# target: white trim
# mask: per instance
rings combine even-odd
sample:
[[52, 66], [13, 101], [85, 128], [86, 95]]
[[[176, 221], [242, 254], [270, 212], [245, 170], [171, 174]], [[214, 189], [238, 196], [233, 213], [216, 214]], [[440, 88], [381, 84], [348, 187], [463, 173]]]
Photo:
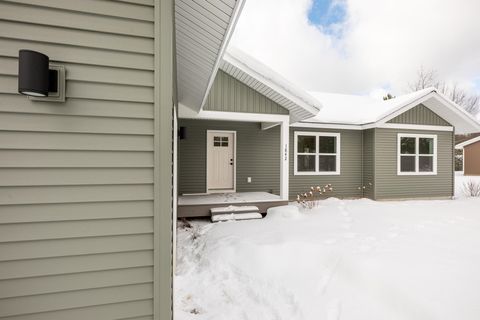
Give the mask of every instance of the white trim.
[[[310, 176], [317, 175], [340, 175], [341, 171], [341, 134], [333, 132], [323, 132], [301, 131], [294, 131], [294, 176], [306, 175]], [[316, 149], [316, 153], [306, 154], [302, 153], [298, 154], [298, 135], [307, 136], [315, 136]], [[311, 155], [315, 156], [315, 172], [299, 172], [297, 167], [298, 155]], [[319, 140], [320, 136], [332, 137], [336, 137], [336, 153], [326, 154], [318, 152]], [[322, 155], [336, 156], [336, 171], [319, 171], [319, 163], [318, 156]]]
[[289, 197], [289, 120], [287, 119], [282, 121], [280, 131], [281, 129], [280, 146], [280, 197], [284, 200], [288, 201]]
[[291, 127], [307, 128], [328, 129], [360, 130], [365, 130], [375, 128], [384, 128], [393, 129], [412, 130], [435, 131], [444, 131], [453, 132], [454, 130], [453, 126], [445, 126], [423, 125], [408, 124], [386, 123], [373, 123], [361, 125], [340, 124], [320, 123], [304, 122], [300, 122], [291, 125]]
[[282, 122], [289, 119], [289, 115], [268, 114], [256, 113], [231, 112], [215, 111], [207, 111], [203, 110], [198, 113], [185, 106], [180, 105], [179, 112], [179, 118], [184, 119], [199, 119], [218, 120], [233, 121], [256, 122]]
[[298, 122], [290, 125], [292, 126], [290, 127], [307, 128], [329, 129], [336, 129], [355, 130], [361, 130], [363, 129], [361, 125], [346, 124], [324, 123], [302, 122]]
[[473, 138], [458, 144], [454, 147], [457, 149], [463, 149], [464, 147], [477, 142], [480, 141], [480, 136]]
[[[397, 135], [397, 176], [408, 176], [431, 175], [437, 175], [438, 146], [437, 140], [437, 135], [423, 134], [399, 133]], [[407, 137], [415, 138], [415, 154], [408, 154], [410, 155], [401, 154], [401, 137]], [[434, 143], [434, 152], [432, 155], [422, 154], [419, 153], [419, 138], [429, 138], [433, 139]], [[433, 156], [433, 172], [419, 172], [419, 156]], [[401, 172], [401, 156], [408, 156], [415, 157], [415, 172]]]
[[[233, 130], [207, 130], [206, 139], [207, 139], [206, 144], [206, 193], [209, 194], [213, 193], [217, 193], [236, 192], [236, 182], [237, 154], [237, 132]], [[209, 187], [208, 161], [209, 154], [208, 150], [209, 146], [209, 142], [208, 139], [209, 133], [216, 133], [229, 133], [233, 134], [233, 157], [234, 161], [233, 170], [233, 189], [225, 189], [210, 191], [208, 187]]]
[[[387, 123], [377, 124], [376, 128], [400, 129], [413, 130], [434, 131], [440, 131], [453, 132], [454, 130], [455, 129], [451, 126], [445, 126], [423, 125], [405, 124]], [[366, 125], [364, 129], [368, 129]]]
[[236, 0], [235, 8], [234, 8], [231, 16], [230, 21], [225, 32], [222, 43], [217, 55], [217, 58], [213, 67], [213, 70], [210, 76], [204, 95], [200, 106], [200, 110], [202, 110], [205, 103], [207, 99], [219, 68], [219, 66], [225, 53], [234, 30], [246, 1], [247, 0]]

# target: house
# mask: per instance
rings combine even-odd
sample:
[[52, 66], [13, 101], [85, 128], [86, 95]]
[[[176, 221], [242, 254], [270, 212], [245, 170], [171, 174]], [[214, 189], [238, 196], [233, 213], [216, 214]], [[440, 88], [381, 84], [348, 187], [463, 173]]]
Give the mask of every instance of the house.
[[458, 144], [454, 147], [458, 150], [463, 150], [463, 167], [464, 175], [480, 175], [480, 136], [473, 138]]
[[[130, 0], [114, 1], [92, 0], [51, 0], [45, 1], [14, 0], [0, 2], [0, 319], [172, 319], [172, 281], [176, 200], [175, 139], [177, 107], [179, 103], [193, 109], [200, 108], [212, 84], [220, 62], [243, 6], [243, 0], [213, 0], [209, 1], [183, 0]], [[19, 68], [24, 76], [42, 87], [57, 83], [46, 98], [34, 98], [35, 91], [23, 90], [29, 97], [19, 94]], [[19, 52], [23, 49], [34, 50], [27, 54], [33, 60], [46, 62], [46, 69], [37, 64], [19, 63]], [[40, 74], [47, 74], [47, 81], [34, 77]]]
[[184, 139], [179, 140], [178, 169], [179, 217], [207, 216], [211, 207], [233, 205], [255, 205], [263, 212], [269, 207], [287, 203], [314, 186], [330, 184], [334, 186], [333, 196], [344, 198], [357, 198], [364, 197], [379, 200], [422, 198], [437, 199], [452, 198], [454, 190], [453, 156], [455, 132], [462, 133], [478, 131], [480, 127], [474, 118], [434, 89], [429, 88], [385, 101], [367, 97], [302, 91], [281, 77], [272, 70], [235, 48], [231, 48], [225, 54], [203, 109], [198, 113], [179, 105], [179, 125], [185, 133]]

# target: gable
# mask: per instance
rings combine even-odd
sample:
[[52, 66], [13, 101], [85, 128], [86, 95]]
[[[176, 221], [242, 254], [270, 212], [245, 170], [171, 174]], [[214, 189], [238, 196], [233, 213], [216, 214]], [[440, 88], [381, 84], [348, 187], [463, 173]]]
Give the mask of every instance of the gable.
[[218, 70], [215, 80], [210, 91], [203, 109], [210, 111], [239, 112], [255, 113], [274, 114], [289, 114], [289, 111], [260, 93], [244, 84], [238, 80], [221, 70]]
[[413, 108], [412, 108], [396, 117], [387, 122], [389, 123], [406, 124], [426, 125], [445, 126], [451, 126], [451, 124], [446, 121], [423, 104], [421, 104]]

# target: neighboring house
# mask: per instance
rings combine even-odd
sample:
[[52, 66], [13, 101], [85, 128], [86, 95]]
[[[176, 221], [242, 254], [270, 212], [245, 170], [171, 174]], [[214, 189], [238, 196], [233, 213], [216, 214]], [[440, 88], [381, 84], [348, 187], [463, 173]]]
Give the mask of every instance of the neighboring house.
[[[432, 88], [426, 89], [385, 101], [359, 96], [303, 92], [257, 61], [235, 49], [229, 49], [224, 58], [203, 110], [194, 113], [180, 105], [179, 114], [179, 125], [186, 134], [179, 142], [179, 175], [178, 180], [179, 216], [200, 216], [209, 214], [208, 209], [214, 206], [246, 203], [262, 206], [261, 210], [295, 199], [298, 194], [309, 190], [311, 186], [333, 184], [334, 191], [331, 195], [344, 198], [366, 197], [380, 200], [422, 198], [452, 198], [454, 190], [453, 152], [455, 132], [464, 133], [479, 131], [480, 125], [469, 114]], [[241, 198], [238, 193], [264, 193], [265, 201], [259, 201], [258, 195]], [[232, 192], [224, 198], [211, 194]]]
[[463, 150], [463, 169], [464, 175], [480, 175], [480, 136], [473, 138], [456, 145], [455, 148], [458, 150]]
[[[243, 5], [243, 0], [160, 0], [131, 0], [113, 1], [91, 0], [0, 1], [0, 319], [36, 319], [172, 319], [172, 284], [176, 198], [174, 161], [176, 110], [178, 103], [200, 109], [214, 80], [220, 60]], [[36, 101], [18, 94], [19, 49], [35, 50], [49, 56], [51, 62], [64, 67], [66, 72], [66, 101], [57, 102], [51, 97], [44, 101]]]

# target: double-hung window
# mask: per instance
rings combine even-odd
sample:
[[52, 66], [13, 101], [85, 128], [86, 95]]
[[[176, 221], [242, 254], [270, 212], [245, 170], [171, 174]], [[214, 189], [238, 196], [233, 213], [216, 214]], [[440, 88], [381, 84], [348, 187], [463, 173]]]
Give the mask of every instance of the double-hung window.
[[340, 174], [340, 133], [312, 132], [295, 132], [294, 135], [294, 175], [323, 175]]
[[406, 134], [400, 133], [398, 136], [398, 143], [397, 150], [398, 154], [397, 165], [398, 175], [433, 175], [437, 174], [437, 135]]

